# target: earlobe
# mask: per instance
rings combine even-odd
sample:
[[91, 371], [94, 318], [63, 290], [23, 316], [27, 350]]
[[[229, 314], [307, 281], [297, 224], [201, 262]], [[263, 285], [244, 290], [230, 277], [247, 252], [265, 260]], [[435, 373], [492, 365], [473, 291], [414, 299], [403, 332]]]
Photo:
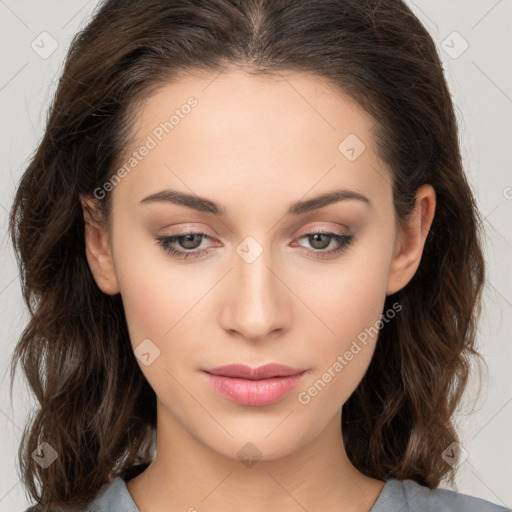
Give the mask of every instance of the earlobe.
[[413, 277], [419, 267], [426, 239], [432, 223], [434, 216], [436, 204], [436, 196], [435, 191], [431, 185], [425, 184], [417, 190], [415, 207], [405, 225], [400, 228], [395, 245], [393, 258], [389, 271], [386, 295], [390, 295], [405, 287]]
[[108, 233], [105, 225], [98, 220], [99, 218], [97, 213], [96, 200], [90, 196], [82, 196], [81, 194], [80, 199], [84, 215], [85, 229], [85, 250], [88, 263], [94, 278], [98, 286], [105, 294], [112, 295], [119, 293], [119, 288], [113, 262]]

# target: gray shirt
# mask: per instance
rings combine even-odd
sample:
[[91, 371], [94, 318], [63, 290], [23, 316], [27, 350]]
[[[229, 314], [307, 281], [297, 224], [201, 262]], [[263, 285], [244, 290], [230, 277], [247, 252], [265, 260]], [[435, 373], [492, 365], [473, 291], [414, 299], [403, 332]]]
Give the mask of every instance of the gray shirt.
[[[501, 506], [496, 505], [485, 500], [449, 490], [436, 488], [432, 490], [419, 484], [412, 480], [404, 480], [388, 479], [385, 484], [379, 496], [369, 512], [511, 512], [511, 510]], [[111, 482], [106, 484], [102, 487], [88, 507], [80, 512], [140, 512], [127, 489], [125, 480], [119, 476]]]

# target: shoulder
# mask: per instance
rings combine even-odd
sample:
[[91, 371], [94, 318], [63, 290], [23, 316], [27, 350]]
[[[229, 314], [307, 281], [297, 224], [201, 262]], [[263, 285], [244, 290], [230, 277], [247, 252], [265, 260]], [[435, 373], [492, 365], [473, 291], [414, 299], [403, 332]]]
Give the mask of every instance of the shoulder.
[[121, 476], [117, 476], [113, 481], [104, 485], [93, 500], [91, 501], [83, 512], [139, 512], [137, 507], [127, 489], [125, 480]]
[[[78, 512], [139, 512], [129, 493], [124, 480], [119, 475], [111, 482], [104, 484], [92, 501], [88, 503], [86, 507], [75, 511]], [[39, 509], [33, 506], [23, 512], [39, 512]]]
[[[116, 477], [111, 481], [104, 484], [97, 493], [91, 502], [88, 503], [86, 507], [72, 512], [140, 512], [132, 498], [126, 485], [127, 481], [143, 472], [150, 465], [147, 461], [126, 468]], [[34, 505], [23, 512], [40, 512], [40, 509]]]
[[507, 508], [482, 499], [446, 489], [431, 489], [412, 480], [401, 480], [389, 479], [370, 512], [388, 512], [395, 511], [397, 506], [401, 507], [401, 510], [409, 512], [511, 512]]

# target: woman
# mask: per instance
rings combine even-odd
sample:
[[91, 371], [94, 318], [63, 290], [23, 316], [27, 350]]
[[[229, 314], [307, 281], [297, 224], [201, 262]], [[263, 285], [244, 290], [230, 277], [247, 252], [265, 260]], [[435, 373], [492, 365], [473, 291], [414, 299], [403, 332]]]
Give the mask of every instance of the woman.
[[19, 459], [24, 485], [42, 509], [149, 511], [170, 510], [310, 510], [376, 512], [391, 510], [506, 510], [489, 502], [437, 487], [443, 478], [449, 481], [465, 456], [451, 419], [467, 382], [470, 360], [477, 355], [475, 337], [485, 270], [478, 229], [479, 215], [462, 167], [452, 102], [432, 38], [402, 1], [106, 0], [72, 43], [41, 144], [22, 178], [11, 213], [11, 236], [20, 259], [25, 298], [33, 315], [16, 348], [13, 363], [19, 360], [41, 406], [20, 446]]

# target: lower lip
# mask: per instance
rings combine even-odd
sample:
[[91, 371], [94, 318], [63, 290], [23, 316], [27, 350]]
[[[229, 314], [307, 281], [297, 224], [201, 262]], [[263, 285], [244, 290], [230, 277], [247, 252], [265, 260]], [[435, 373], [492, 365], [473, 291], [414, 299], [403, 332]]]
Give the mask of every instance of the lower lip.
[[296, 375], [284, 377], [279, 377], [257, 380], [251, 380], [240, 378], [235, 378], [218, 375], [214, 375], [204, 372], [210, 385], [219, 393], [226, 398], [232, 401], [243, 405], [256, 406], [263, 406], [272, 404], [277, 402], [293, 390], [299, 383], [306, 371]]

